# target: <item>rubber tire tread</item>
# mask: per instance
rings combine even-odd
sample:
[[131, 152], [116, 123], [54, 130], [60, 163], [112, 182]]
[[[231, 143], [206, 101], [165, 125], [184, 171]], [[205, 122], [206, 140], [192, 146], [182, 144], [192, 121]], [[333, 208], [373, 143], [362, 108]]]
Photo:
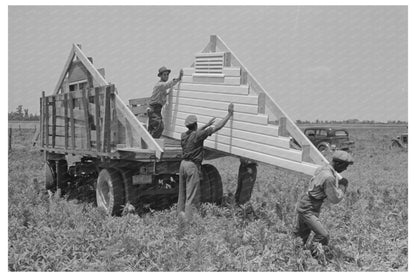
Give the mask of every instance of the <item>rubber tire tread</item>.
[[[101, 169], [97, 181], [96, 196], [97, 206], [105, 208], [105, 209], [109, 215], [114, 215], [118, 216], [121, 215], [123, 208], [125, 204], [125, 195], [124, 182], [122, 176], [116, 169], [111, 168]], [[108, 203], [103, 202], [101, 197], [100, 192], [105, 185], [107, 185], [109, 189], [108, 193], [109, 197]]]

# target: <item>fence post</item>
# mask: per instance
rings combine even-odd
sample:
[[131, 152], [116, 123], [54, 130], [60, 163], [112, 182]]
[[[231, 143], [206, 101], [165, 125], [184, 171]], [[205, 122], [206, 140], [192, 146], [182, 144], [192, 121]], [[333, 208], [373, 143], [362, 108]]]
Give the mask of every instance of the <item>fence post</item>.
[[12, 150], [12, 128], [9, 128], [9, 136], [8, 149], [11, 150]]

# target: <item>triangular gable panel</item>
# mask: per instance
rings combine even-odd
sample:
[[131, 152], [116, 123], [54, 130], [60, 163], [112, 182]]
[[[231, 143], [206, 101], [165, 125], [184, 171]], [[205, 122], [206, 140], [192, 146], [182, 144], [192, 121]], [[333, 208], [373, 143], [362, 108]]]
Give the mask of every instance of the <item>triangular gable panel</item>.
[[[176, 139], [180, 139], [181, 133], [187, 131], [183, 121], [188, 115], [195, 114], [201, 126], [206, 123], [213, 117], [220, 119], [226, 116], [228, 104], [234, 102], [234, 115], [223, 129], [209, 137], [205, 142], [205, 147], [241, 157], [266, 163], [311, 175], [315, 172], [317, 167], [329, 163], [325, 158], [306, 137], [296, 125], [265, 90], [248, 70], [218, 36], [212, 35], [208, 44], [201, 52], [196, 54], [194, 62], [190, 68], [185, 68], [182, 81], [169, 96], [167, 105], [164, 110], [165, 129], [164, 135]], [[279, 125], [269, 123], [270, 114], [278, 119]], [[301, 146], [301, 148], [292, 146], [291, 138], [295, 139]]]
[[91, 76], [94, 82], [98, 86], [105, 86], [109, 84], [105, 79], [100, 72], [91, 62], [87, 57], [81, 50], [80, 46], [76, 44], [73, 44], [70, 53], [66, 62], [63, 70], [54, 89], [53, 94], [57, 94], [62, 91], [62, 87], [64, 80], [68, 73], [75, 58], [77, 58], [88, 72]]
[[[126, 138], [119, 138], [125, 140], [123, 143], [140, 148], [154, 150], [157, 158], [161, 158], [164, 150], [139, 121], [121, 99], [113, 85], [111, 99], [113, 103], [108, 105], [108, 112], [105, 111], [106, 107], [101, 107], [100, 118], [94, 113], [89, 112], [95, 109], [94, 104], [89, 103], [88, 97], [81, 99], [87, 108], [86, 110], [83, 106], [77, 107], [73, 107], [73, 112], [77, 112], [83, 115], [82, 119], [77, 121], [85, 123], [87, 118], [92, 118], [94, 122], [106, 122], [105, 116], [112, 118], [107, 121], [117, 124], [126, 134]], [[77, 66], [79, 70], [83, 71], [92, 81], [93, 87], [105, 91], [105, 87], [111, 86], [105, 79], [101, 73], [90, 61], [77, 44], [73, 44], [70, 53], [63, 70], [59, 78], [53, 94], [55, 99], [62, 101], [65, 92], [63, 88], [64, 82], [71, 70]], [[104, 137], [105, 127], [109, 133], [111, 128], [116, 136], [118, 136], [117, 132], [114, 132], [114, 126], [104, 126], [101, 129], [102, 137]], [[144, 146], [139, 146], [135, 145], [143, 139]], [[87, 89], [88, 93], [93, 93], [92, 86]], [[105, 101], [101, 99], [96, 105]], [[95, 94], [93, 97], [97, 97], [96, 90], [94, 90]], [[110, 112], [110, 105], [114, 107]], [[59, 112], [65, 109], [57, 109]], [[68, 117], [62, 114], [61, 116]], [[88, 129], [85, 125], [85, 129]]]

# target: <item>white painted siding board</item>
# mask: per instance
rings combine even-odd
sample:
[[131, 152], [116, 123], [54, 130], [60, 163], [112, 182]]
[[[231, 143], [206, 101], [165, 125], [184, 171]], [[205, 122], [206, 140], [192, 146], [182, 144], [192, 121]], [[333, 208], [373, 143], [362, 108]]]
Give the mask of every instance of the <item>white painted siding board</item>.
[[[272, 146], [286, 149], [290, 149], [290, 140], [288, 137], [276, 136], [272, 136], [259, 133], [241, 130], [235, 128], [236, 121], [232, 123], [233, 130], [230, 129], [231, 126], [228, 124], [223, 128], [216, 133], [223, 136], [233, 136], [231, 137], [255, 142], [265, 144]], [[187, 130], [184, 124], [185, 120], [183, 119], [178, 119], [170, 124], [165, 126], [166, 129], [173, 131], [177, 131], [184, 132]], [[199, 126], [206, 124], [209, 120], [203, 121], [198, 118], [198, 122]], [[215, 121], [219, 122], [220, 118]]]
[[249, 87], [246, 85], [235, 86], [219, 85], [200, 84], [186, 83], [182, 83], [179, 85], [179, 89], [189, 90], [193, 91], [214, 92], [231, 94], [235, 94], [248, 95], [249, 93]]
[[223, 73], [225, 76], [234, 77], [240, 77], [241, 71], [242, 70], [238, 67], [224, 67], [223, 69]]
[[[171, 100], [173, 110], [174, 108], [175, 110], [178, 105], [186, 105], [213, 109], [226, 110], [228, 109], [229, 102], [217, 101], [204, 100], [187, 98], [179, 97], [172, 97]], [[234, 103], [234, 111], [237, 112], [253, 114], [257, 115], [258, 109], [258, 107], [254, 105], [248, 105], [236, 103], [235, 105]]]
[[[227, 111], [225, 110], [217, 110], [204, 108], [185, 105], [178, 105], [175, 109], [167, 110], [167, 117], [175, 118], [175, 112], [180, 112], [189, 114], [202, 115], [220, 118], [226, 117]], [[235, 120], [243, 121], [251, 123], [266, 125], [268, 124], [268, 115], [261, 114], [253, 115], [255, 114], [250, 114], [235, 112], [233, 116]]]
[[241, 95], [228, 94], [212, 92], [203, 92], [193, 91], [181, 89], [181, 90], [174, 89], [171, 95], [178, 97], [198, 99], [210, 100], [214, 100], [237, 103], [242, 104], [254, 105], [258, 105], [258, 95]]

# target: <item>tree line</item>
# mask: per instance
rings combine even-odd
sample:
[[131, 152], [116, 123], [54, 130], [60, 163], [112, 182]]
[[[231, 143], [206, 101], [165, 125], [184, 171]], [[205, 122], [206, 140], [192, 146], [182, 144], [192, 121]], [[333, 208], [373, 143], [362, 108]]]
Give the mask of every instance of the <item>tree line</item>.
[[8, 120], [23, 121], [38, 121], [39, 119], [39, 115], [35, 114], [29, 113], [29, 109], [25, 109], [24, 110], [23, 105], [18, 105], [18, 106], [14, 112], [9, 112], [8, 115]]

